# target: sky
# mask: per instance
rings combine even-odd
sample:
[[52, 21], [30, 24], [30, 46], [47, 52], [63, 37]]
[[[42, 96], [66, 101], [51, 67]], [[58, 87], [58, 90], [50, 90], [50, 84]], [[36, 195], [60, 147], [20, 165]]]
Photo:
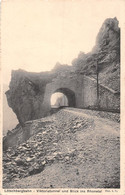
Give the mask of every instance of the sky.
[[55, 0], [2, 0], [1, 19], [1, 51], [1, 58], [3, 81], [4, 83], [9, 84], [10, 79], [11, 75], [11, 70], [22, 69], [27, 71], [34, 72], [49, 71], [55, 66], [56, 62], [60, 62], [62, 64], [67, 64], [71, 65], [73, 59], [77, 57], [80, 51], [82, 51], [86, 53], [90, 51], [95, 44], [96, 37], [102, 24], [106, 18], [112, 18], [116, 17], [120, 21], [119, 26], [122, 25], [122, 20], [123, 6], [125, 2], [124, 0]]

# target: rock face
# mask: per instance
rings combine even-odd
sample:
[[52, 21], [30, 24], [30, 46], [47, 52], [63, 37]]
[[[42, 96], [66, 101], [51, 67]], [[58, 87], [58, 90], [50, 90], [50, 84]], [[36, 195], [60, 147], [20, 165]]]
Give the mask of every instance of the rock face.
[[86, 53], [80, 52], [80, 53], [77, 58], [72, 61], [72, 63], [76, 71], [77, 72], [83, 74], [89, 75], [93, 75], [93, 77], [95, 77], [96, 71], [96, 65], [98, 62], [98, 67], [100, 74], [99, 73], [100, 82], [111, 88], [115, 90], [120, 90], [120, 84], [119, 80], [120, 74], [120, 29], [118, 26], [118, 20], [115, 18], [111, 19], [106, 19], [103, 24], [97, 36], [96, 40], [96, 44], [90, 53], [84, 54]]
[[48, 115], [51, 108], [50, 103], [50, 99], [53, 93], [58, 92], [62, 92], [66, 96], [71, 107], [86, 108], [90, 107], [95, 109], [97, 105], [97, 97], [96, 74], [96, 64], [98, 63], [99, 76], [100, 106], [101, 109], [110, 110], [115, 110], [119, 111], [120, 103], [120, 98], [119, 94], [120, 88], [120, 30], [118, 26], [118, 22], [116, 18], [105, 20], [97, 36], [96, 43], [95, 47], [93, 48], [92, 52], [85, 54], [82, 51], [79, 55], [77, 59], [73, 60], [72, 65], [74, 66], [61, 66], [58, 62], [55, 67], [51, 72], [31, 73], [21, 70], [13, 71], [9, 88], [10, 88], [6, 93], [9, 106], [11, 107], [16, 114], [20, 124], [23, 126], [26, 121], [35, 119], [43, 117]]
[[[113, 51], [112, 50], [109, 52], [113, 52], [118, 51], [116, 52], [117, 54], [115, 55], [119, 54], [119, 50], [120, 42], [119, 37], [120, 39], [120, 30], [118, 26], [118, 22], [117, 18], [113, 18], [115, 19], [106, 19], [103, 24], [97, 36], [96, 41], [96, 48], [99, 52], [99, 50], [107, 49], [111, 49], [112, 47]], [[117, 47], [116, 45], [117, 42]]]
[[43, 101], [46, 84], [52, 81], [52, 79], [53, 75], [48, 73], [26, 73], [28, 72], [21, 70], [17, 70], [19, 71], [12, 71], [12, 78], [10, 84], [10, 90], [6, 92], [8, 103], [9, 105], [13, 110], [16, 114], [19, 121], [22, 126], [23, 124], [23, 122], [28, 120], [33, 119], [39, 118], [39, 114], [40, 106], [41, 105]]

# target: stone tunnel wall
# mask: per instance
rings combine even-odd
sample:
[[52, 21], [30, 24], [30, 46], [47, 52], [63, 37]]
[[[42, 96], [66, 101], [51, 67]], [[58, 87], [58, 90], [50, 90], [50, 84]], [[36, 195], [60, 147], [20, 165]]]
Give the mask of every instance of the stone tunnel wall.
[[[83, 87], [82, 89], [83, 81], [83, 76], [79, 76], [75, 74], [73, 75], [71, 77], [71, 74], [68, 78], [64, 76], [58, 77], [60, 78], [56, 78], [52, 81], [53, 82], [48, 84], [47, 83], [45, 92], [44, 96], [43, 105], [45, 108], [45, 109], [49, 111], [51, 108], [50, 101], [52, 94], [56, 92], [57, 90], [59, 93], [59, 89], [64, 89], [64, 93], [65, 93], [65, 89], [68, 89], [72, 91], [73, 93], [74, 91], [75, 99], [75, 107], [80, 107], [82, 103], [81, 97], [82, 95], [82, 91]], [[69, 99], [68, 96], [67, 98]]]
[[[120, 112], [120, 94], [113, 90], [109, 88], [108, 87], [101, 84], [99, 84], [99, 109], [103, 110], [110, 111]], [[82, 96], [84, 100], [83, 101], [83, 108], [90, 108], [97, 109], [97, 83], [95, 79], [93, 78], [87, 77], [89, 76], [84, 76], [84, 87]]]
[[[75, 103], [73, 107], [80, 108], [93, 108], [93, 109], [97, 107], [97, 91], [96, 80], [91, 78], [84, 75], [73, 73], [60, 75], [53, 77], [50, 74], [51, 80], [48, 74], [48, 80], [44, 81], [44, 77], [40, 75], [31, 75], [25, 71], [25, 75], [21, 73], [24, 76], [19, 76], [19, 72], [17, 71], [13, 74], [10, 86], [10, 90], [6, 93], [9, 106], [13, 109], [21, 125], [27, 121], [36, 119], [47, 116], [51, 109], [51, 104], [50, 102], [52, 94], [58, 91], [63, 92], [67, 97], [70, 102], [72, 96], [75, 100]], [[99, 90], [100, 108], [106, 110], [113, 110], [119, 111], [120, 103], [120, 95], [105, 86], [100, 85]], [[70, 97], [67, 96], [68, 92]]]
[[[73, 91], [75, 95], [75, 100], [76, 102], [75, 107], [78, 108], [93, 108], [93, 109], [97, 108], [97, 87], [96, 80], [86, 76], [80, 75], [76, 75], [74, 74], [68, 78], [64, 77], [57, 78], [52, 81], [52, 83], [47, 84], [44, 96], [44, 98], [42, 106], [44, 109], [45, 110], [49, 112], [51, 108], [50, 101], [52, 94], [61, 88], [67, 88]], [[120, 104], [120, 95], [111, 89], [108, 88], [102, 85], [99, 85], [99, 103], [100, 109], [110, 111], [114, 111], [112, 110], [119, 112]]]

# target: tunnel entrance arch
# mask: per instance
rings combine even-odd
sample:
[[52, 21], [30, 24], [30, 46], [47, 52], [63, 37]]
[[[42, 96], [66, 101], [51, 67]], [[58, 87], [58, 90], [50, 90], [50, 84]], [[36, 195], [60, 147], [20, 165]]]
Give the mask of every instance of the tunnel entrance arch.
[[58, 92], [54, 92], [56, 93], [52, 94], [51, 99], [50, 103], [51, 101], [51, 108], [55, 108], [64, 107], [68, 106], [68, 100], [66, 96], [62, 93]]
[[76, 106], [76, 102], [75, 93], [71, 90], [67, 88], [60, 88], [56, 90], [53, 92], [53, 94], [57, 93], [61, 93], [65, 95], [68, 101], [68, 106], [71, 107], [75, 107]]

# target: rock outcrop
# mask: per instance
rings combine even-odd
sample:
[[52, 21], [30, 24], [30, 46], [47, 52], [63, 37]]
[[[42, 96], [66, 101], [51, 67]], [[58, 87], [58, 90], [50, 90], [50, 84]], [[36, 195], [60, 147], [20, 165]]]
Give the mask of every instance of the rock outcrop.
[[[96, 78], [96, 63], [98, 63], [99, 72], [100, 94], [100, 108], [110, 110], [114, 109], [119, 110], [119, 106], [120, 102], [119, 100], [120, 82], [120, 30], [118, 26], [118, 21], [115, 17], [114, 19], [106, 19], [101, 28], [97, 36], [96, 40], [96, 44], [92, 51], [88, 54], [80, 53], [77, 59], [73, 60], [72, 65], [74, 66], [61, 66], [58, 62], [55, 67], [51, 72], [31, 73], [21, 70], [12, 71], [12, 75], [10, 84], [9, 89], [6, 93], [9, 106], [11, 107], [16, 114], [20, 124], [23, 125], [26, 121], [35, 119], [43, 117], [49, 115], [50, 105], [50, 98], [53, 93], [57, 91], [62, 92], [67, 96], [69, 102], [72, 101], [70, 106], [74, 106], [84, 108], [91, 107], [95, 108], [97, 103], [96, 96], [96, 80], [93, 79]], [[88, 81], [88, 77], [84, 77], [85, 74], [91, 78]], [[103, 90], [102, 90], [101, 83], [103, 86]]]
[[33, 119], [39, 118], [39, 112], [40, 108], [39, 108], [43, 101], [45, 90], [46, 84], [52, 81], [52, 79], [54, 76], [54, 74], [51, 74], [47, 72], [43, 73], [29, 73], [25, 71], [21, 70], [16, 70], [18, 71], [12, 71], [11, 80], [9, 87], [11, 89], [7, 91], [6, 94], [9, 106], [11, 107], [16, 114], [20, 124], [23, 125], [24, 121], [27, 121]]
[[111, 18], [105, 20], [97, 36], [96, 40], [96, 44], [90, 53], [84, 54], [86, 53], [80, 52], [80, 53], [77, 58], [72, 61], [72, 65], [73, 65], [77, 73], [79, 73], [89, 75], [96, 77], [96, 66], [98, 62], [98, 65], [100, 82], [107, 85], [107, 86], [112, 88], [115, 90], [120, 90], [120, 84], [119, 80], [120, 76], [120, 29], [118, 26], [118, 20], [115, 18], [111, 19]]

